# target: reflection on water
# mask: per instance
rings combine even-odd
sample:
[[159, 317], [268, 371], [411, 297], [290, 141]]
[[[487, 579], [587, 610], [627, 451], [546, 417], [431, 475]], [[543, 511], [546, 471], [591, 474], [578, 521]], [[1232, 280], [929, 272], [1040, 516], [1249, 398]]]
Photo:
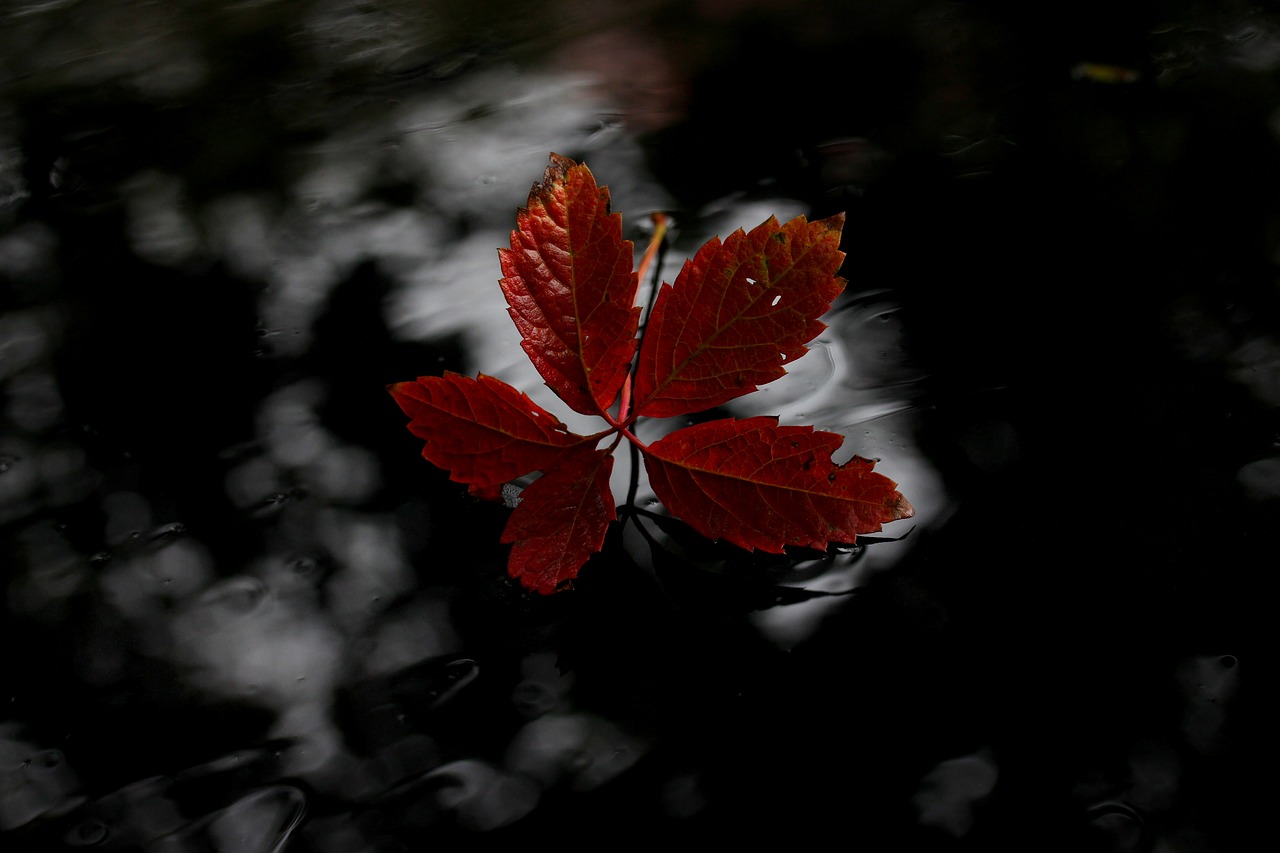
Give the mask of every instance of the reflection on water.
[[[1240, 840], [1251, 664], [1230, 652], [1251, 644], [1280, 479], [1273, 414], [1280, 397], [1274, 287], [1276, 26], [1262, 16], [1173, 3], [1159, 15], [1093, 22], [1067, 15], [1050, 28], [987, 4], [698, 2], [685, 4], [492, 3], [198, 2], [175, 8], [55, 0], [0, 7], [0, 581], [0, 848], [324, 852], [400, 849], [475, 839], [664, 839], [700, 830], [791, 844], [813, 834], [885, 849], [1001, 848], [1221, 850]], [[909, 527], [828, 553], [758, 558], [692, 539], [659, 515], [622, 524], [572, 592], [543, 601], [507, 581], [498, 540], [507, 509], [475, 503], [421, 459], [384, 385], [446, 370], [499, 376], [579, 430], [593, 428], [549, 393], [521, 350], [496, 281], [515, 214], [553, 151], [587, 162], [642, 250], [649, 211], [674, 215], [664, 281], [706, 240], [765, 220], [846, 211], [847, 288], [810, 351], [779, 381], [726, 405], [720, 415], [771, 415], [844, 435], [840, 456], [872, 457], [917, 508]], [[636, 506], [658, 510], [640, 469]], [[612, 490], [626, 495], [632, 471], [621, 459]], [[646, 441], [682, 423], [642, 423]]]

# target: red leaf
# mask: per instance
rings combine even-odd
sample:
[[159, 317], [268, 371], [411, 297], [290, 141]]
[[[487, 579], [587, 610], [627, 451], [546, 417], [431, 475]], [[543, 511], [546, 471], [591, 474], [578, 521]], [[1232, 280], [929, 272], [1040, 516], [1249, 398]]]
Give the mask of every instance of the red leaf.
[[[821, 548], [881, 529], [883, 524], [915, 513], [894, 482], [873, 471], [874, 462], [857, 457], [839, 466], [831, 459], [842, 436], [799, 426], [779, 426], [775, 417], [717, 421], [677, 430], [646, 448], [629, 428], [635, 418], [680, 416], [712, 408], [780, 377], [825, 327], [821, 319], [846, 284], [836, 274], [845, 256], [839, 249], [844, 214], [813, 222], [799, 216], [782, 226], [772, 217], [753, 230], [710, 240], [657, 295], [633, 376], [639, 314], [633, 244], [622, 239], [621, 217], [609, 211], [610, 194], [582, 164], [553, 153], [542, 180], [534, 185], [506, 249], [499, 249], [503, 291], [525, 351], [549, 387], [576, 412], [603, 417], [609, 427], [594, 436], [578, 436], [524, 394], [489, 376], [470, 379], [451, 373], [388, 386], [410, 420], [409, 429], [426, 442], [422, 454], [480, 497], [497, 498], [504, 483], [533, 472], [542, 473], [523, 493], [504, 530], [501, 541], [511, 545], [508, 572], [530, 590], [548, 593], [567, 588], [591, 555], [599, 551], [617, 513], [610, 487], [614, 447], [625, 437], [642, 451], [654, 491], [671, 512], [706, 537], [779, 554], [789, 545]], [[658, 228], [646, 260], [660, 247], [664, 231]], [[599, 439], [613, 435], [613, 444], [600, 451]]]
[[422, 455], [436, 466], [450, 471], [452, 481], [468, 484], [473, 495], [496, 500], [504, 483], [552, 464], [567, 447], [598, 439], [572, 434], [556, 417], [537, 405], [527, 395], [493, 377], [481, 375], [475, 380], [449, 371], [443, 376], [420, 377], [414, 382], [401, 382], [387, 387], [395, 400], [411, 419], [408, 429], [425, 442]]
[[509, 519], [501, 538], [502, 543], [514, 543], [508, 559], [508, 572], [528, 589], [543, 593], [550, 593], [562, 588], [575, 577], [590, 556], [601, 549], [609, 524], [615, 519], [616, 511], [609, 484], [613, 461], [610, 450], [598, 450], [585, 446], [564, 452], [555, 464], [521, 493], [521, 500]]
[[662, 286], [645, 329], [633, 394], [636, 415], [655, 417], [676, 416], [710, 409], [784, 375], [784, 365], [808, 352], [805, 345], [827, 327], [819, 320], [846, 284], [835, 275], [845, 256], [839, 249], [844, 214], [812, 222], [801, 216], [780, 226], [774, 216], [746, 234], [740, 228], [722, 243], [713, 237], [684, 265], [674, 284]]
[[526, 207], [519, 210], [509, 249], [498, 249], [504, 278], [500, 282], [509, 306], [509, 312], [523, 338], [521, 345], [550, 388], [578, 413], [599, 415], [612, 405], [626, 377], [635, 350], [639, 308], [634, 304], [637, 287], [633, 243], [621, 239], [621, 215], [610, 213], [608, 188], [598, 186], [587, 167], [553, 153], [543, 180], [533, 186]]
[[755, 417], [742, 420], [724, 419], [685, 428], [661, 438], [643, 451], [653, 490], [668, 510], [708, 538], [726, 540], [741, 547], [779, 553], [788, 545], [825, 549], [829, 543], [853, 543], [857, 535], [879, 531], [883, 523], [912, 516], [915, 510], [897, 490], [894, 481], [872, 471], [874, 462], [857, 457], [839, 466], [830, 457], [843, 441], [842, 436], [804, 426], [779, 426], [773, 417]]

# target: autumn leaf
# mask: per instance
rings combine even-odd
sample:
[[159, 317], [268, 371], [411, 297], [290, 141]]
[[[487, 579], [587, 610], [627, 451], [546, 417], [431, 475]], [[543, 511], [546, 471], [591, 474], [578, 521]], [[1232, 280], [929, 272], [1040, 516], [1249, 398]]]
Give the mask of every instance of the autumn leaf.
[[392, 384], [388, 390], [410, 420], [408, 430], [425, 441], [422, 455], [436, 466], [449, 471], [453, 481], [468, 484], [472, 495], [497, 500], [505, 483], [544, 468], [559, 458], [564, 448], [594, 440], [571, 433], [555, 416], [538, 406], [528, 396], [497, 379], [482, 374], [476, 380], [451, 372], [441, 377], [420, 377], [416, 381]]
[[601, 549], [609, 524], [617, 517], [609, 483], [614, 457], [608, 452], [583, 446], [566, 452], [538, 479], [524, 489], [501, 537], [502, 543], [513, 543], [508, 565], [510, 574], [528, 588], [541, 593], [553, 593], [575, 577], [590, 555]]
[[880, 531], [884, 523], [912, 516], [915, 512], [891, 480], [873, 471], [874, 462], [857, 457], [840, 466], [831, 459], [844, 437], [807, 426], [780, 426], [774, 417], [757, 417], [741, 420], [723, 419], [687, 427], [657, 440], [643, 452], [653, 491], [669, 510], [707, 538], [728, 541], [744, 548], [779, 553], [788, 545], [825, 549], [830, 543], [853, 543], [859, 534]]
[[542, 181], [533, 186], [526, 207], [517, 212], [517, 227], [511, 234], [509, 249], [498, 249], [503, 277], [500, 282], [508, 303], [510, 314], [522, 336], [522, 347], [550, 388], [575, 411], [584, 414], [602, 414], [613, 404], [626, 378], [635, 349], [640, 308], [634, 304], [637, 287], [633, 242], [621, 239], [621, 215], [610, 213], [608, 188], [598, 187], [589, 169], [554, 153]]
[[[387, 386], [425, 446], [421, 454], [479, 497], [497, 500], [505, 483], [527, 475], [538, 475], [520, 496], [500, 539], [511, 546], [507, 571], [526, 588], [543, 594], [567, 589], [591, 556], [600, 550], [617, 512], [610, 486], [614, 450], [624, 438], [641, 454], [654, 492], [669, 512], [706, 538], [771, 553], [783, 553], [789, 545], [820, 549], [880, 530], [882, 525], [915, 512], [893, 481], [873, 470], [874, 462], [856, 456], [842, 465], [832, 459], [843, 437], [808, 426], [784, 426], [768, 417], [718, 420], [679, 429], [648, 446], [638, 439], [634, 425], [639, 418], [680, 416], [708, 410], [780, 377], [825, 327], [820, 319], [843, 289], [841, 239], [844, 214], [812, 222], [801, 216], [781, 225], [773, 216], [754, 229], [707, 241], [670, 284], [662, 284], [640, 340], [633, 243], [622, 239], [621, 217], [609, 210], [609, 194], [583, 165], [553, 153], [542, 180], [534, 185], [507, 248], [499, 249], [502, 288], [525, 351], [549, 387], [575, 412], [601, 417], [605, 429], [592, 436], [577, 435], [525, 394], [483, 373], [474, 379], [451, 373]], [[660, 237], [641, 262], [646, 266]]]
[[800, 216], [781, 226], [773, 216], [747, 234], [740, 229], [723, 242], [712, 238], [683, 266], [674, 285], [662, 286], [646, 328], [633, 390], [635, 413], [640, 416], [669, 417], [707, 410], [783, 376], [786, 365], [806, 353], [806, 344], [827, 327], [818, 318], [826, 312], [845, 284], [836, 274], [845, 256], [839, 249], [844, 214], [813, 222]]

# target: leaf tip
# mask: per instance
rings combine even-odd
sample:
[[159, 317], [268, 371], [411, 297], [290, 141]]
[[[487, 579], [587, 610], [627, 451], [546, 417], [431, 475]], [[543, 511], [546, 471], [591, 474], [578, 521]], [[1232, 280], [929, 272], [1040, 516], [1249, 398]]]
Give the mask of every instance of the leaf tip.
[[393, 399], [404, 408], [405, 400], [411, 397], [410, 389], [420, 383], [414, 381], [399, 381], [384, 385], [386, 390]]
[[577, 162], [570, 158], [551, 151], [549, 155], [549, 163], [544, 173], [542, 180], [534, 185], [532, 194], [536, 195], [554, 186], [564, 184], [571, 169], [580, 166]]

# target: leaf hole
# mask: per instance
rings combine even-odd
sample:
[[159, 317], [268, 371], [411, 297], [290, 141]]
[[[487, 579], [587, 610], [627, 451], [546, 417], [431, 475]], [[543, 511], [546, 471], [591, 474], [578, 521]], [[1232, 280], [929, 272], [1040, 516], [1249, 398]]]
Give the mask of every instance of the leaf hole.
[[748, 284], [755, 285], [758, 283], [756, 279], [750, 277], [746, 277], [746, 280]]
[[831, 482], [835, 482], [837, 478], [835, 473], [833, 472], [828, 474], [828, 481]]
[[773, 300], [771, 302], [771, 307], [775, 307], [778, 305], [782, 298], [781, 294], [779, 294], [774, 296]]

